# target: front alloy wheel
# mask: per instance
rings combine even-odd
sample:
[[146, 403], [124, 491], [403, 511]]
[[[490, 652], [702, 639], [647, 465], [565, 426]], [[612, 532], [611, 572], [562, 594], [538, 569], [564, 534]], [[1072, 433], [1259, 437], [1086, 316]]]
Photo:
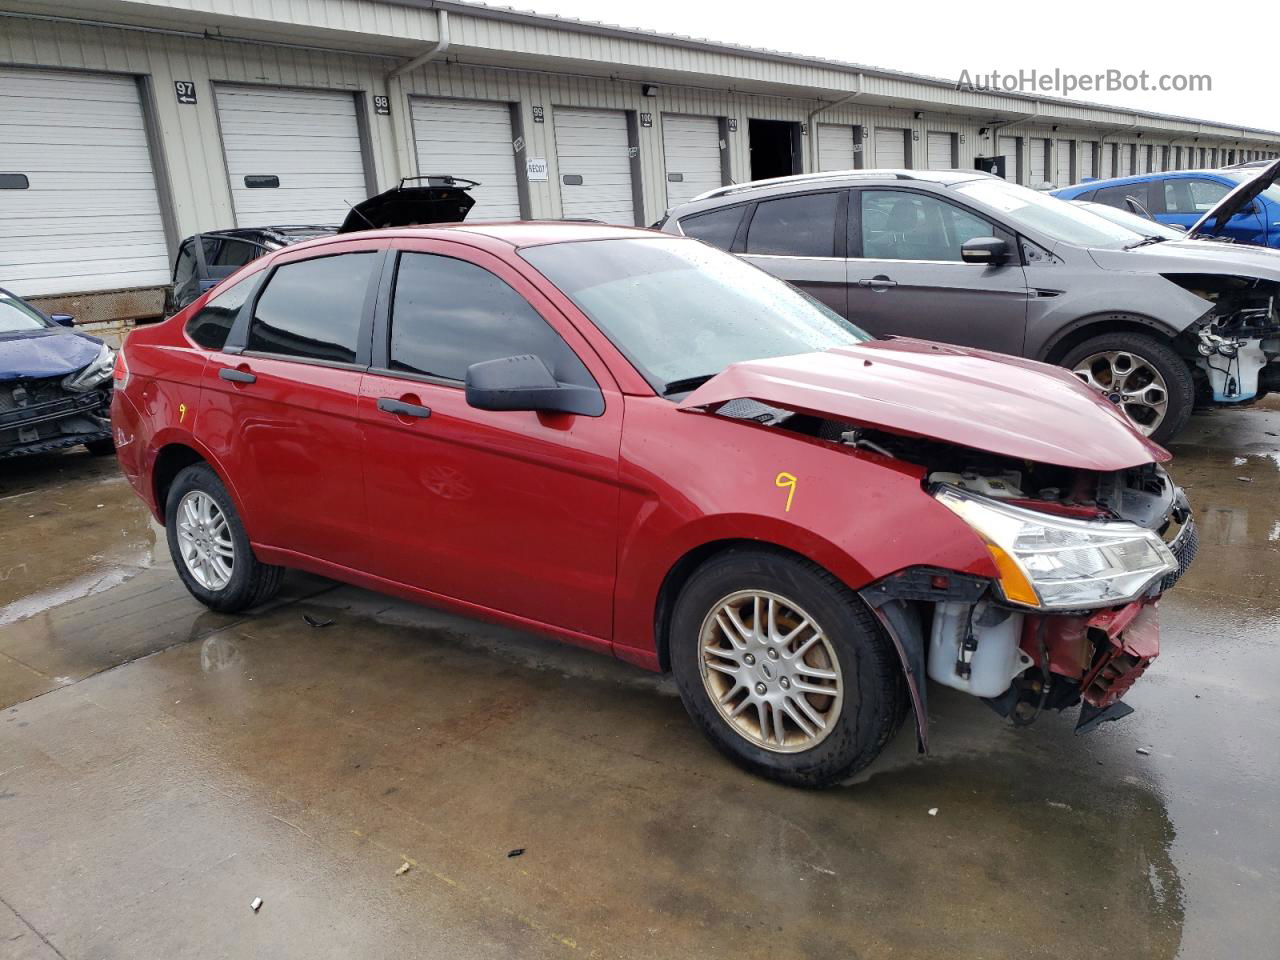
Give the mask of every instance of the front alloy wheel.
[[874, 760], [897, 729], [907, 710], [907, 692], [899, 659], [890, 639], [862, 600], [830, 572], [801, 557], [765, 546], [732, 546], [706, 560], [686, 581], [673, 607], [669, 635], [671, 667], [687, 712], [711, 742], [734, 762], [755, 773], [795, 786], [824, 787], [843, 781]]
[[1073, 371], [1081, 380], [1101, 393], [1120, 408], [1139, 431], [1148, 436], [1153, 435], [1164, 421], [1169, 401], [1167, 385], [1162, 375], [1152, 364], [1139, 356], [1125, 351], [1104, 351], [1087, 356], [1075, 364]]
[[806, 750], [822, 742], [833, 731], [843, 700], [841, 669], [835, 652], [821, 627], [794, 602], [773, 592], [749, 590], [732, 593], [716, 604], [704, 620], [700, 636], [702, 681], [721, 716], [749, 741], [767, 750], [786, 754]]

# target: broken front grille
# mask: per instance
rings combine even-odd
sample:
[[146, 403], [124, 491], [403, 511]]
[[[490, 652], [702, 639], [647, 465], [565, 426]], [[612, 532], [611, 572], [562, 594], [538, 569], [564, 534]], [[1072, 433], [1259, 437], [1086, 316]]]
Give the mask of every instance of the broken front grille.
[[0, 448], [28, 444], [65, 436], [97, 433], [104, 429], [98, 418], [104, 417], [107, 394], [102, 391], [79, 393], [68, 391], [62, 386], [62, 377], [0, 381]]

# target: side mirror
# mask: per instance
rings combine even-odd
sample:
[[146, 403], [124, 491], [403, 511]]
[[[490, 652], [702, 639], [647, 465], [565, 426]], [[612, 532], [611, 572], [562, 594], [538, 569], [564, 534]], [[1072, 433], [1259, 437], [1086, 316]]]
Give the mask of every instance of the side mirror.
[[997, 265], [1009, 260], [1009, 247], [1006, 241], [995, 237], [978, 237], [966, 241], [961, 248], [961, 258], [964, 263], [979, 265]]
[[476, 363], [468, 367], [465, 380], [465, 394], [468, 404], [479, 409], [498, 411], [531, 411], [571, 413], [599, 417], [604, 411], [604, 398], [598, 388], [558, 382], [543, 360], [535, 355], [522, 355]]
[[50, 314], [50, 320], [56, 324], [65, 327], [74, 327], [74, 316], [66, 314]]

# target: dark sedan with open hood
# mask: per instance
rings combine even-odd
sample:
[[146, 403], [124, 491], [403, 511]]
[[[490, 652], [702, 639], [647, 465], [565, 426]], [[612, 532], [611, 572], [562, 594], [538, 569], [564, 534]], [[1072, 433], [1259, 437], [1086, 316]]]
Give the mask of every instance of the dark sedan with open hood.
[[83, 444], [95, 453], [108, 453], [113, 450], [108, 419], [114, 352], [98, 339], [69, 329], [72, 318], [64, 315], [48, 317], [13, 294], [0, 287], [0, 458], [46, 452]]

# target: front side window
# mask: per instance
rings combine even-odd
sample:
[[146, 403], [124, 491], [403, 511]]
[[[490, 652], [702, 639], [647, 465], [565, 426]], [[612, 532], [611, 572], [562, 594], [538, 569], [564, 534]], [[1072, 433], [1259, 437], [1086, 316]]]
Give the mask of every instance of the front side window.
[[176, 262], [174, 272], [174, 286], [179, 289], [183, 288], [193, 279], [195, 271], [194, 242], [188, 238], [181, 246]]
[[869, 336], [801, 291], [736, 257], [685, 238], [644, 238], [558, 243], [522, 249], [520, 254], [576, 304], [660, 394], [671, 396], [693, 389], [697, 381], [720, 372], [732, 363], [812, 352], [865, 341]]
[[1193, 210], [1192, 212], [1202, 214], [1207, 212], [1215, 206], [1231, 191], [1232, 187], [1210, 180], [1195, 179], [1187, 181]]
[[542, 358], [559, 382], [592, 387], [595, 382], [575, 353], [520, 294], [498, 277], [480, 266], [447, 256], [405, 252], [400, 257], [391, 310], [390, 367], [394, 370], [464, 382], [468, 366], [479, 362], [529, 354]]
[[961, 261], [961, 247], [970, 239], [994, 235], [993, 227], [986, 221], [952, 204], [921, 193], [886, 190], [874, 190], [861, 193], [862, 248], [864, 257], [870, 259], [942, 261]]
[[208, 262], [209, 266], [228, 267], [233, 267], [237, 268], [246, 264], [261, 256], [264, 251], [256, 244], [244, 240], [227, 238], [223, 239], [216, 254]]
[[845, 196], [842, 191], [786, 197], [758, 202], [749, 227], [746, 245], [746, 254], [804, 257], [834, 257], [835, 226], [838, 206]]
[[274, 271], [256, 304], [250, 325], [247, 350], [294, 357], [342, 362], [355, 362], [369, 284], [380, 257], [372, 251], [337, 255], [283, 264]]
[[255, 285], [250, 277], [241, 280], [231, 287], [221, 290], [208, 301], [203, 308], [188, 320], [185, 327], [186, 334], [200, 346], [212, 350], [222, 350], [239, 313]]
[[690, 216], [680, 220], [680, 228], [685, 235], [693, 237], [726, 251], [730, 249], [738, 230], [746, 207], [742, 205], [738, 205]]

